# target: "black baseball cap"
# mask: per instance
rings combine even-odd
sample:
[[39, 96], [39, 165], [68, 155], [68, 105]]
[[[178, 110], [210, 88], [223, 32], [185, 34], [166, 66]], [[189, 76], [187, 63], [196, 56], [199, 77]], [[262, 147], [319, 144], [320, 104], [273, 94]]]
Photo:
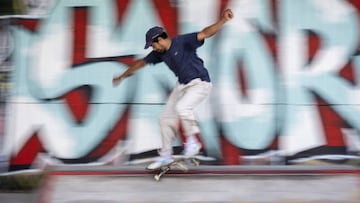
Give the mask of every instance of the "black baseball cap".
[[144, 49], [146, 49], [150, 46], [154, 39], [161, 35], [163, 32], [164, 34], [164, 30], [163, 28], [158, 26], [155, 26], [151, 28], [147, 31], [146, 36], [146, 43]]

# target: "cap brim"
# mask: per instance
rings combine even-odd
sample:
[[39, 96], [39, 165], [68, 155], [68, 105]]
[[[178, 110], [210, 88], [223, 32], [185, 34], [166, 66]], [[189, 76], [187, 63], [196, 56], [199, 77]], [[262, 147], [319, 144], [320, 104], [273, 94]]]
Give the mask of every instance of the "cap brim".
[[[152, 41], [148, 42], [145, 44], [144, 50], [145, 49], [146, 49], [150, 47], [152, 43]], [[152, 40], [160, 36], [160, 34], [156, 34], [150, 39]]]
[[148, 49], [150, 46], [150, 44], [148, 43], [146, 43], [144, 49]]

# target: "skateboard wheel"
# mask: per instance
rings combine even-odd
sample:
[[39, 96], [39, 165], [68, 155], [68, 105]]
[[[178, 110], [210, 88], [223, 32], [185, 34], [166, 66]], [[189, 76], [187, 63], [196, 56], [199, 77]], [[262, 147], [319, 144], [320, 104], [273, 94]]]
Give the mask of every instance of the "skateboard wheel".
[[155, 175], [154, 178], [157, 182], [158, 181], [160, 180], [160, 176], [159, 175]]

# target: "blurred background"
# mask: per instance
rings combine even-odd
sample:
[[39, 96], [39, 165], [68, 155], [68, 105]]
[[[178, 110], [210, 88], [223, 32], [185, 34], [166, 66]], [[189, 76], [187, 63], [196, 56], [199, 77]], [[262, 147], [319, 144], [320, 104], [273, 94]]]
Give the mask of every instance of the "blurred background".
[[[150, 50], [143, 50], [146, 30], [155, 25], [163, 26], [172, 38], [180, 34], [199, 31], [217, 20], [225, 8], [231, 8], [235, 16], [217, 35], [207, 40], [198, 51], [210, 73], [213, 83], [212, 96], [197, 109], [201, 130], [201, 137], [204, 147], [203, 156], [213, 165], [290, 165], [312, 162], [347, 164], [350, 160], [359, 160], [360, 144], [359, 93], [360, 59], [358, 55], [359, 47], [359, 22], [360, 2], [353, 0], [333, 0], [301, 1], [279, 0], [113, 0], [3, 0], [0, 4], [0, 154], [3, 171], [14, 171], [40, 168], [46, 165], [62, 165], [116, 162], [121, 165], [145, 162], [157, 155], [157, 150], [161, 145], [158, 116], [176, 79], [164, 64], [146, 67], [116, 87], [111, 84], [113, 76], [121, 74], [133, 60], [145, 56]], [[183, 135], [179, 134], [179, 138], [174, 143], [175, 152], [181, 153]]]

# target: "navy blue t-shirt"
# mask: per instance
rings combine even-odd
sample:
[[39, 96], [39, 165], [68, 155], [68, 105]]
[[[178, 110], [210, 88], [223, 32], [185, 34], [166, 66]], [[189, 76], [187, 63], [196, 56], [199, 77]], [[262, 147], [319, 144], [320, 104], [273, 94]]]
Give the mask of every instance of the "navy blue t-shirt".
[[172, 39], [170, 49], [163, 53], [160, 53], [153, 51], [148, 54], [144, 59], [147, 63], [156, 64], [164, 61], [167, 65], [174, 73], [178, 78], [180, 84], [186, 84], [192, 80], [196, 78], [200, 78], [204, 81], [210, 82], [210, 78], [207, 69], [204, 67], [203, 60], [198, 57], [196, 51], [197, 48], [203, 45], [204, 41], [199, 41], [197, 38], [197, 33], [192, 33], [188, 34], [180, 35]]

